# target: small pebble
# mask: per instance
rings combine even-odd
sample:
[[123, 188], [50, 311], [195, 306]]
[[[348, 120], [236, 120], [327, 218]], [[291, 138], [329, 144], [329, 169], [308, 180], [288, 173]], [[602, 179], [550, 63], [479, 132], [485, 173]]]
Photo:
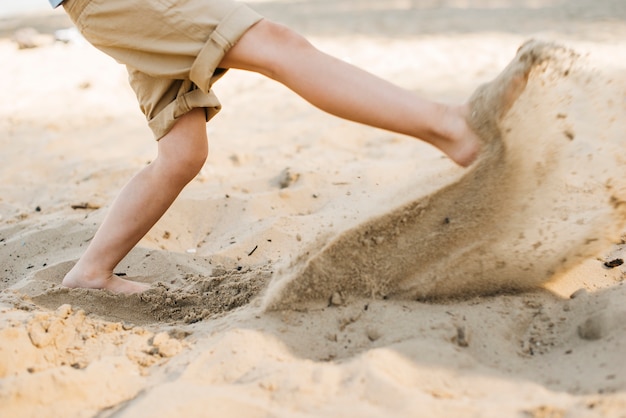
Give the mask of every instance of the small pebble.
[[366, 330], [366, 334], [368, 338], [371, 342], [373, 342], [381, 338], [382, 335], [381, 334], [377, 329], [372, 327], [368, 327]]
[[588, 296], [588, 293], [586, 289], [582, 288], [581, 288], [577, 290], [570, 295], [570, 299], [582, 298]]
[[604, 266], [608, 268], [614, 268], [622, 265], [623, 263], [624, 265], [624, 260], [620, 258], [617, 258], [612, 260], [604, 262]]
[[603, 314], [597, 314], [589, 318], [583, 323], [578, 327], [578, 334], [581, 339], [590, 341], [602, 339], [607, 333], [606, 324], [606, 320]]
[[455, 338], [455, 340], [458, 346], [463, 347], [467, 347], [470, 345], [469, 344], [464, 326], [458, 326], [457, 329], [457, 334]]
[[339, 306], [343, 304], [343, 299], [340, 293], [338, 292], [334, 292], [332, 296], [331, 295], [330, 304], [332, 306]]

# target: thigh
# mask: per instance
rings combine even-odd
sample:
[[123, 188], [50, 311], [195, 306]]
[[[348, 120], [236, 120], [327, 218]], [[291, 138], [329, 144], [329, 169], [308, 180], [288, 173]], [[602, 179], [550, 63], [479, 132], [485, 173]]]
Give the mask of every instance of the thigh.
[[249, 29], [241, 38], [226, 54], [220, 65], [225, 68], [241, 69], [256, 72], [273, 77], [276, 69], [294, 58], [293, 52], [312, 46], [305, 38], [286, 26], [264, 19]]

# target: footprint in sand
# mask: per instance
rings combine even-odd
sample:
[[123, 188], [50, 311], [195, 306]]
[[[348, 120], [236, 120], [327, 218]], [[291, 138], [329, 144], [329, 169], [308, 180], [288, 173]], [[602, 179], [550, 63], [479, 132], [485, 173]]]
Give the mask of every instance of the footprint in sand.
[[461, 178], [433, 193], [345, 231], [330, 242], [319, 242], [305, 254], [275, 275], [265, 295], [264, 306], [269, 310], [299, 307], [308, 302], [325, 304], [334, 293], [363, 297], [392, 297], [406, 299], [433, 299], [528, 289], [539, 285], [580, 261], [596, 254], [616, 239], [625, 223], [626, 178], [621, 154], [626, 110], [626, 77], [602, 73], [589, 69], [587, 63], [571, 51], [555, 45], [532, 41], [523, 45], [512, 62], [494, 81], [478, 89], [471, 99], [472, 114], [470, 123], [485, 141], [483, 153]]

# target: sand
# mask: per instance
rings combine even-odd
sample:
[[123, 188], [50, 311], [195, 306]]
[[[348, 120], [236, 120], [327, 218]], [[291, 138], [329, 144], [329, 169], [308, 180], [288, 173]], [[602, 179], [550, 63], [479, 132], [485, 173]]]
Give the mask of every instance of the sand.
[[[624, 245], [626, 184], [622, 148], [626, 126], [626, 10], [621, 1], [573, 1], [564, 6], [549, 2], [348, 2], [254, 2], [255, 8], [306, 33], [319, 47], [427, 97], [443, 101], [473, 100], [472, 122], [485, 140], [483, 155], [469, 169], [460, 169], [429, 146], [408, 138], [338, 120], [317, 111], [279, 85], [254, 74], [231, 72], [215, 86], [225, 110], [207, 126], [211, 146], [209, 162], [161, 221], [115, 271], [153, 285], [146, 294], [129, 296], [60, 288], [60, 280], [83, 251], [120, 186], [157, 152], [120, 66], [85, 43], [54, 42], [44, 21], [67, 28], [62, 12], [0, 20], [0, 28], [8, 34], [26, 22], [42, 30], [36, 48], [20, 49], [8, 37], [0, 40], [3, 62], [0, 89], [8, 99], [0, 103], [0, 261], [0, 412], [2, 416], [127, 417], [145, 416], [304, 417], [335, 416], [626, 417]], [[521, 75], [528, 80], [512, 97], [503, 98], [502, 88]]]
[[[482, 158], [459, 178], [454, 178], [437, 190], [361, 223], [327, 242], [320, 240], [321, 249], [311, 248], [273, 280], [268, 291], [266, 307], [270, 309], [299, 308], [308, 300], [329, 301], [333, 294], [408, 299], [436, 299], [492, 294], [497, 292], [527, 290], [551, 279], [568, 268], [592, 256], [619, 239], [626, 215], [624, 210], [626, 183], [621, 180], [624, 160], [622, 156], [624, 100], [626, 78], [619, 74], [594, 72], [586, 67], [574, 51], [548, 43], [530, 41], [521, 47], [512, 63], [492, 82], [479, 88], [470, 100], [473, 111], [471, 123], [484, 139]], [[603, 126], [600, 136], [593, 127]]]

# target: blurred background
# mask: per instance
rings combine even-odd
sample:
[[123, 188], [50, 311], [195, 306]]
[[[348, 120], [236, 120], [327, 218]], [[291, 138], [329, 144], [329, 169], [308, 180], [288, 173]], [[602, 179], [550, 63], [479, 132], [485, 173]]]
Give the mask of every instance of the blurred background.
[[[313, 36], [328, 36], [357, 35], [405, 37], [424, 35], [444, 32], [460, 34], [470, 33], [503, 32], [523, 35], [534, 34], [558, 34], [577, 39], [602, 41], [612, 39], [615, 35], [622, 34], [626, 37], [626, 1], [622, 0], [251, 0], [247, 2], [262, 14], [274, 20], [280, 21], [306, 34]], [[44, 33], [68, 26], [69, 22], [61, 10], [52, 11], [46, 0], [0, 0], [0, 36], [7, 36], [20, 27], [31, 26]]]

